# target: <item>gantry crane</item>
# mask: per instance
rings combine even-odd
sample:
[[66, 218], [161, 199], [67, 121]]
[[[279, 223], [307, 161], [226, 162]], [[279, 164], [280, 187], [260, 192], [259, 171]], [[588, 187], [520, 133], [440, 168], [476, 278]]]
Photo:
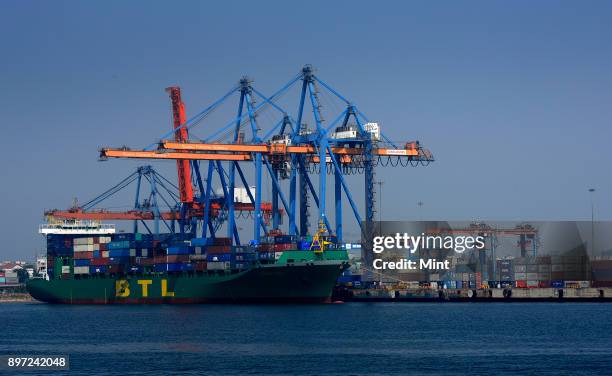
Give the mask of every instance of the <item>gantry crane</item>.
[[[182, 183], [186, 190], [182, 190], [169, 180], [157, 172], [150, 166], [142, 166], [115, 185], [94, 198], [80, 205], [76, 203], [72, 208], [65, 210], [54, 209], [46, 211], [45, 215], [50, 221], [61, 220], [81, 220], [104, 221], [113, 220], [117, 221], [129, 220], [134, 222], [133, 232], [138, 232], [140, 223], [150, 233], [160, 234], [160, 224], [164, 224], [168, 232], [173, 233], [177, 232], [176, 225], [182, 221], [188, 223], [194, 220], [199, 220], [204, 214], [202, 208], [197, 207], [181, 213], [181, 201], [184, 197], [187, 203], [200, 198], [193, 195], [193, 188], [191, 182], [188, 184]], [[97, 209], [102, 203], [133, 184], [135, 185], [135, 201], [132, 209], [120, 211], [116, 210]], [[210, 219], [210, 230], [213, 235], [216, 231], [227, 218], [225, 214], [227, 205], [226, 198], [212, 195], [209, 213]], [[252, 203], [234, 202], [233, 205], [238, 213], [250, 213], [254, 211]], [[272, 208], [270, 203], [261, 203], [261, 210], [264, 214], [264, 222], [269, 224], [272, 214]], [[145, 181], [149, 183], [148, 193], [143, 186]], [[153, 229], [149, 228], [147, 221], [153, 221]], [[190, 171], [183, 176], [189, 179]], [[183, 197], [180, 192], [188, 192]], [[178, 165], [179, 171], [182, 166]]]
[[[434, 157], [416, 141], [403, 143], [399, 146], [390, 140], [381, 132], [377, 123], [373, 123], [353, 104], [317, 76], [310, 65], [305, 65], [301, 71], [279, 90], [269, 97], [265, 96], [252, 85], [252, 81], [245, 77], [224, 96], [189, 120], [185, 120], [184, 107], [178, 86], [170, 88], [174, 123], [173, 131], [161, 137], [159, 141], [142, 150], [134, 150], [127, 148], [102, 148], [99, 155], [102, 160], [111, 158], [159, 159], [176, 160], [181, 194], [181, 216], [179, 223], [185, 224], [188, 218], [201, 220], [202, 238], [208, 235], [211, 206], [213, 174], [217, 175], [226, 198], [233, 198], [237, 171], [254, 210], [253, 239], [259, 243], [262, 231], [267, 234], [267, 227], [263, 220], [261, 198], [263, 174], [266, 170], [273, 187], [271, 208], [273, 229], [278, 231], [280, 223], [280, 202], [288, 216], [288, 231], [290, 235], [306, 236], [309, 231], [309, 202], [310, 196], [318, 208], [317, 222], [324, 223], [329, 233], [333, 233], [342, 242], [343, 223], [342, 212], [343, 193], [349, 203], [358, 224], [364, 232], [363, 220], [346, 181], [346, 175], [363, 174], [365, 185], [365, 222], [374, 221], [374, 168], [379, 165], [404, 166], [428, 165]], [[222, 103], [236, 93], [240, 94], [237, 116], [206, 139], [191, 139], [187, 131], [202, 121]], [[344, 109], [328, 124], [323, 120], [319, 89], [324, 89], [344, 103]], [[298, 82], [301, 82], [298, 110], [295, 119], [277, 103], [277, 99]], [[279, 111], [283, 118], [265, 134], [260, 134], [259, 113], [265, 107]], [[232, 199], [227, 200], [227, 235], [240, 244], [235, 218], [236, 208]], [[329, 222], [326, 204], [328, 175], [334, 175], [334, 228]], [[250, 189], [241, 166], [246, 162], [254, 164], [255, 195]], [[190, 196], [189, 164], [195, 175], [195, 181], [202, 194], [198, 200]], [[305, 106], [309, 101], [314, 120], [314, 129], [304, 128]], [[200, 165], [204, 161], [208, 166], [206, 178], [201, 178]], [[215, 139], [225, 132], [229, 137], [228, 142], [219, 142]], [[288, 195], [280, 183], [284, 178], [289, 181]], [[197, 227], [193, 222], [191, 226], [181, 227], [181, 231], [194, 231]], [[318, 189], [314, 189], [312, 174], [319, 176]], [[250, 130], [250, 139], [244, 138], [243, 128]], [[255, 104], [255, 97], [263, 101], [259, 104]], [[222, 166], [227, 161], [227, 170]], [[174, 140], [167, 139], [174, 134]]]

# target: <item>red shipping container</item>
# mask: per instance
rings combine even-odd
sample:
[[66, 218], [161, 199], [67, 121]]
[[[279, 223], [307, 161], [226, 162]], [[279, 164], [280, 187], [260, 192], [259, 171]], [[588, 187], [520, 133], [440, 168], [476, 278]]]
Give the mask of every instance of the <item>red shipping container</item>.
[[93, 257], [93, 251], [75, 251], [74, 254], [74, 259], [92, 259]]
[[124, 272], [125, 269], [123, 264], [115, 264], [111, 265], [108, 265], [108, 269], [107, 267], [108, 272], [113, 273], [119, 273]]
[[166, 257], [168, 256], [158, 256], [154, 257], [154, 263], [157, 264], [162, 264], [166, 263]]
[[230, 246], [231, 244], [231, 239], [226, 237], [218, 237], [213, 239], [213, 246]]
[[177, 263], [188, 262], [190, 261], [189, 256], [190, 255], [168, 255], [167, 258], [167, 263]]
[[527, 288], [527, 284], [526, 280], [518, 280], [514, 283], [516, 283], [516, 287], [519, 288]]
[[97, 266], [109, 265], [109, 259], [107, 258], [94, 258], [93, 260], [92, 258], [90, 265]]
[[224, 246], [217, 245], [213, 246], [209, 246], [206, 248], [208, 253], [231, 253], [231, 247], [229, 246]]
[[153, 258], [147, 258], [139, 257], [138, 259], [137, 257], [136, 263], [139, 265], [154, 265], [154, 263], [155, 263]]
[[108, 244], [104, 243], [99, 245], [101, 246], [99, 247], [100, 251], [106, 251], [107, 249], [107, 245]]
[[0, 277], [5, 277], [5, 272], [1, 271], [0, 272]]
[[206, 271], [207, 269], [207, 263], [204, 261], [199, 261], [194, 264], [195, 271]]
[[538, 287], [541, 288], [547, 288], [551, 287], [550, 282], [551, 281], [539, 281]]
[[273, 250], [276, 251], [283, 251], [287, 250], [296, 249], [297, 248], [295, 244], [291, 243], [286, 243], [284, 244], [276, 244], [273, 246]]
[[100, 238], [98, 237], [93, 237], [93, 244], [99, 244], [99, 242]]

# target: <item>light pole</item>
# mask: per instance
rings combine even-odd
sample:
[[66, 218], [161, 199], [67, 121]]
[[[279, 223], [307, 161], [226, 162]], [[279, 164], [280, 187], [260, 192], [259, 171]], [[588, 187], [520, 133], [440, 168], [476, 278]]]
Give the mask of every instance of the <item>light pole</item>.
[[595, 190], [594, 188], [587, 189], [590, 193], [591, 213], [591, 239], [592, 255], [595, 255], [595, 243], [594, 236], [595, 238], [594, 219], [594, 201], [593, 197]]

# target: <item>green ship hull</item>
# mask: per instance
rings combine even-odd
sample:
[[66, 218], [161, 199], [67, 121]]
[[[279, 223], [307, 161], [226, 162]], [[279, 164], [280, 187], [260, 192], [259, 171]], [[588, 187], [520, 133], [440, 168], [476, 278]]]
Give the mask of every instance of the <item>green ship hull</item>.
[[32, 297], [40, 301], [51, 303], [76, 304], [175, 304], [200, 303], [260, 303], [271, 302], [278, 303], [301, 302], [308, 303], [329, 302], [338, 276], [348, 267], [348, 259], [345, 251], [326, 251], [323, 256], [306, 251], [288, 251], [274, 264], [258, 264], [247, 270], [237, 271], [178, 273], [157, 273], [119, 276], [103, 275], [64, 279], [33, 279], [28, 281], [27, 288]]

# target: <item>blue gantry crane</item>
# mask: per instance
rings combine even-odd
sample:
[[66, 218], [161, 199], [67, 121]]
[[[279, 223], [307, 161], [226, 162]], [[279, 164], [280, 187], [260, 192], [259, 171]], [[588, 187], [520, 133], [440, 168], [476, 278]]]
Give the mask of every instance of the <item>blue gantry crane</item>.
[[[374, 173], [377, 166], [401, 167], [426, 165], [434, 160], [432, 154], [417, 141], [406, 142], [399, 145], [391, 141], [381, 130], [378, 124], [370, 121], [358, 107], [316, 75], [312, 66], [306, 65], [288, 82], [270, 96], [265, 95], [253, 86], [252, 80], [244, 77], [222, 97], [187, 121], [179, 87], [168, 88], [172, 101], [174, 128], [148, 147], [138, 150], [127, 148], [101, 148], [100, 155], [101, 159], [116, 158], [157, 159], [176, 160], [179, 178], [180, 204], [179, 231], [203, 237], [215, 236], [215, 230], [211, 224], [211, 214], [222, 212], [227, 220], [227, 236], [233, 239], [233, 244], [240, 245], [240, 236], [236, 222], [236, 213], [247, 205], [253, 212], [253, 241], [258, 243], [262, 235], [272, 230], [280, 231], [282, 213], [286, 213], [288, 218], [287, 232], [291, 235], [306, 236], [310, 232], [309, 210], [311, 199], [318, 208], [316, 222], [324, 225], [329, 233], [335, 235], [340, 243], [343, 237], [342, 201], [347, 200], [358, 225], [366, 232], [364, 224], [374, 220], [375, 206]], [[238, 97], [237, 115], [206, 138], [194, 137], [190, 132], [232, 97]], [[347, 175], [363, 175], [365, 187], [365, 212], [362, 216], [347, 182]], [[342, 109], [332, 115], [329, 122], [324, 119], [320, 96], [324, 92], [342, 103]], [[294, 86], [299, 87], [298, 107], [294, 117], [280, 103], [280, 99]], [[333, 175], [333, 227], [330, 222], [326, 200], [328, 196], [328, 175]], [[271, 124], [261, 124], [260, 114], [269, 108], [277, 113], [281, 119]], [[224, 200], [213, 207], [214, 190], [213, 183], [214, 178], [219, 180]], [[272, 198], [270, 204], [262, 203], [263, 179], [268, 179]], [[243, 168], [247, 164], [252, 164], [254, 185], [250, 185]], [[313, 127], [308, 127], [305, 122], [307, 103], [312, 110]], [[242, 202], [235, 199], [237, 188], [248, 198]], [[271, 215], [271, 230], [264, 218]], [[313, 182], [318, 175], [318, 188]], [[199, 195], [193, 195], [194, 186]], [[236, 187], [239, 180], [243, 187]]]

